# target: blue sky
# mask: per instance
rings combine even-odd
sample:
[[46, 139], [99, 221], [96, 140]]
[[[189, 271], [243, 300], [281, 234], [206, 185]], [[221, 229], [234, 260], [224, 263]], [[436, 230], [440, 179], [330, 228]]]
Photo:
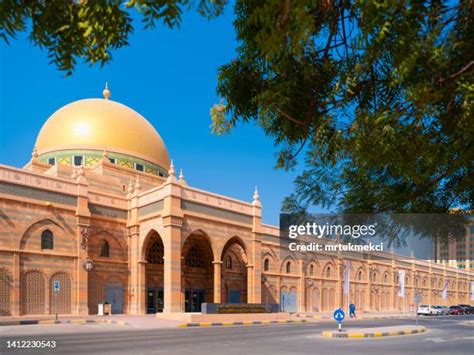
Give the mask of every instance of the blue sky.
[[292, 182], [297, 173], [274, 170], [276, 151], [272, 139], [265, 136], [260, 128], [250, 124], [238, 126], [229, 136], [217, 136], [210, 133], [209, 108], [220, 99], [216, 95], [217, 69], [234, 57], [237, 44], [232, 23], [232, 8], [227, 8], [225, 16], [209, 21], [193, 12], [184, 15], [180, 29], [170, 30], [158, 25], [154, 31], [143, 31], [141, 24], [137, 23], [135, 33], [129, 40], [130, 46], [114, 52], [114, 61], [103, 68], [99, 66], [80, 65], [72, 76], [67, 78], [53, 66], [49, 64], [46, 53], [31, 45], [24, 34], [20, 34], [9, 46], [1, 42], [0, 47], [1, 78], [0, 83], [0, 163], [20, 167], [29, 160], [37, 134], [45, 121], [55, 110], [72, 101], [90, 97], [101, 97], [105, 81], [109, 82], [113, 100], [126, 104], [145, 116], [156, 128], [164, 140], [177, 169], [183, 168], [187, 182], [192, 186], [247, 201], [251, 201], [254, 187], [258, 186], [263, 206], [263, 222], [277, 224], [282, 199], [292, 191]]

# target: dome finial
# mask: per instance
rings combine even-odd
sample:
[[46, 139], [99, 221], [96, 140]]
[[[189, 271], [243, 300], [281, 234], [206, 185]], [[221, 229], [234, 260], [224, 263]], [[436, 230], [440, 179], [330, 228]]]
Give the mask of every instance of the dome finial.
[[186, 186], [187, 184], [184, 177], [183, 169], [180, 169], [179, 177], [178, 182], [183, 185]]
[[106, 82], [105, 87], [105, 89], [103, 91], [103, 95], [105, 100], [108, 100], [109, 99], [111, 95], [110, 91], [108, 87], [108, 82]]
[[176, 178], [174, 165], [173, 160], [171, 160], [170, 167], [168, 171], [168, 175], [167, 182], [176, 182]]
[[256, 185], [255, 190], [253, 196], [253, 200], [252, 204], [255, 206], [261, 206], [260, 197], [259, 195], [257, 186]]
[[175, 170], [173, 160], [171, 160], [170, 167], [168, 171], [168, 174], [171, 176], [175, 176]]

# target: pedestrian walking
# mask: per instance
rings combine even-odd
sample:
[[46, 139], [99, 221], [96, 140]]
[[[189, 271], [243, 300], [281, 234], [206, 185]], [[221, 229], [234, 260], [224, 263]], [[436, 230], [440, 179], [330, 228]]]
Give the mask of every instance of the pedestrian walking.
[[355, 313], [356, 309], [356, 308], [355, 304], [351, 302], [349, 306], [349, 311], [351, 319], [352, 317], [357, 318]]

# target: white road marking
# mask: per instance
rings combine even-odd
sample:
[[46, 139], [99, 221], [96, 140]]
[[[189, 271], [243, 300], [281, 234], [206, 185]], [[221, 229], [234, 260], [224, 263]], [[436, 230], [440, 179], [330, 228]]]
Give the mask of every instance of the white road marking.
[[468, 337], [470, 336], [465, 336], [467, 337], [459, 337], [445, 338], [437, 337], [427, 338], [423, 340], [426, 341], [431, 341], [435, 343], [440, 343], [464, 340], [468, 340], [472, 341], [474, 340], [474, 336]]

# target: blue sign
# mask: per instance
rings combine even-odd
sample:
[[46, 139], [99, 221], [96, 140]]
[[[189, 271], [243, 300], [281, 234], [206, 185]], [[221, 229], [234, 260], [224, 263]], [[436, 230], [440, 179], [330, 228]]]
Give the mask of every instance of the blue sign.
[[60, 282], [58, 281], [54, 281], [53, 286], [54, 293], [55, 292], [59, 292], [60, 290]]
[[344, 311], [340, 308], [339, 308], [334, 311], [333, 316], [334, 320], [336, 320], [338, 322], [342, 322], [344, 320], [345, 316], [345, 315]]

